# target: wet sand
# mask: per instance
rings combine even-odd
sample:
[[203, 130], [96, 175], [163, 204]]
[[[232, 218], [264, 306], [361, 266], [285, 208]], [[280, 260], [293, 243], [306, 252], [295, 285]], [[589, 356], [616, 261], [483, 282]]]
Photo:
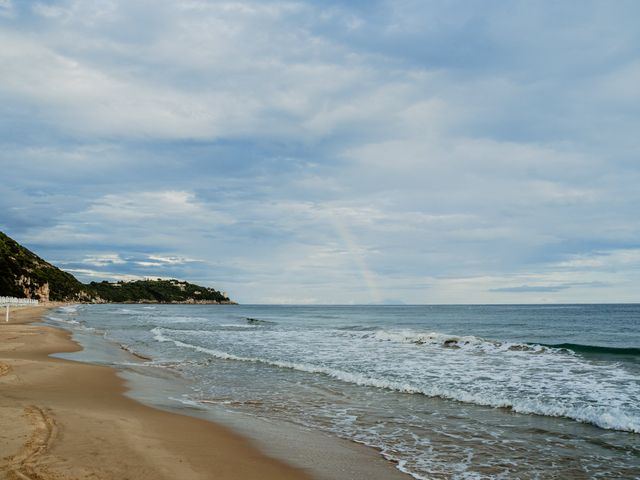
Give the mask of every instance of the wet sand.
[[9, 324], [0, 321], [0, 479], [119, 479], [149, 480], [154, 479], [311, 479], [305, 471], [264, 455], [246, 439], [224, 427], [208, 421], [151, 408], [125, 396], [125, 385], [115, 369], [49, 357], [51, 353], [76, 351], [80, 348], [65, 331], [29, 323], [40, 319], [47, 307], [30, 307], [13, 310]]

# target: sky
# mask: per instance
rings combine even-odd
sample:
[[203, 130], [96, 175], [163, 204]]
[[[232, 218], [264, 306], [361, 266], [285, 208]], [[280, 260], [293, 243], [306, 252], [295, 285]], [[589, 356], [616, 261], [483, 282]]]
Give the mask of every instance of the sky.
[[41, 256], [86, 281], [171, 277], [217, 288], [241, 303], [343, 304], [532, 303], [640, 302], [640, 2], [635, 1], [446, 1], [414, 0], [368, 1], [64, 0], [52, 1], [0, 0], [0, 229]]

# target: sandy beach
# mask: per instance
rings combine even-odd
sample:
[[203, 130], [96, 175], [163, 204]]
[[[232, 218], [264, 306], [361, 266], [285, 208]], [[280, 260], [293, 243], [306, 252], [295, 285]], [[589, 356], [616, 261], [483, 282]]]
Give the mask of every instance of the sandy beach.
[[62, 330], [28, 324], [39, 319], [46, 307], [18, 309], [12, 313], [10, 324], [0, 324], [0, 479], [225, 479], [301, 479], [310, 478], [305, 472], [263, 455], [245, 439], [223, 427], [203, 420], [153, 409], [124, 396], [124, 382], [112, 368], [85, 364], [48, 357], [51, 353], [76, 351], [80, 347]]

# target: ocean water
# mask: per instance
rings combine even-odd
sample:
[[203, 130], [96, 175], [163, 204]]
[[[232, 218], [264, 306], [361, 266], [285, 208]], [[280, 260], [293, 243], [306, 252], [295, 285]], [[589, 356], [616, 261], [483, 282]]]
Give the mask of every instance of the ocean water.
[[401, 470], [418, 479], [640, 479], [640, 305], [404, 306], [236, 306], [190, 305], [81, 305], [56, 309], [48, 320], [70, 329], [98, 335], [146, 358], [149, 368], [169, 369], [188, 380], [177, 399], [187, 404], [210, 405], [312, 427], [375, 448]]

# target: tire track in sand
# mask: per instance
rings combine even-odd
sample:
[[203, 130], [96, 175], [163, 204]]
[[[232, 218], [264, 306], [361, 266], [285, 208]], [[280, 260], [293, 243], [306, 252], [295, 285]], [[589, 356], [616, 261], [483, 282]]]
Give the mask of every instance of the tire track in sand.
[[50, 448], [57, 434], [57, 428], [53, 417], [45, 410], [36, 406], [29, 406], [24, 409], [24, 413], [32, 427], [31, 435], [27, 441], [16, 454], [9, 458], [5, 468], [8, 474], [7, 478], [11, 480], [48, 480], [48, 477], [37, 470], [37, 466], [39, 457], [47, 452]]

